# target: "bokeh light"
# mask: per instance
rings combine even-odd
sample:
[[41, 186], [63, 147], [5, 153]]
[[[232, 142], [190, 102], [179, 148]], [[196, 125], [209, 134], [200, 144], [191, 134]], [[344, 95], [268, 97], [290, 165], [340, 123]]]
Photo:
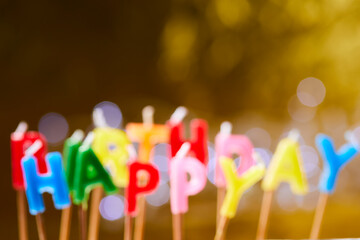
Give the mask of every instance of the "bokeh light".
[[69, 127], [66, 119], [62, 115], [57, 113], [51, 112], [52, 113], [48, 113], [41, 117], [41, 118], [38, 125], [39, 132], [43, 134], [46, 138], [49, 144], [54, 145], [56, 145], [60, 143], [65, 139], [68, 133]]
[[123, 120], [122, 113], [118, 105], [112, 102], [106, 101], [102, 101], [104, 102], [101, 102], [94, 107], [94, 109], [99, 108], [103, 111], [104, 117], [108, 126], [110, 127], [117, 128], [121, 127], [122, 121]]
[[348, 126], [348, 120], [346, 111], [342, 108], [333, 106], [334, 107], [328, 107], [324, 109], [320, 112], [320, 117], [323, 128], [325, 132], [331, 136], [339, 136], [343, 139], [344, 134], [347, 130]]
[[103, 218], [107, 220], [112, 221], [119, 219], [124, 216], [124, 200], [123, 196], [119, 195], [111, 195], [104, 197], [101, 201], [99, 207], [100, 213]]
[[289, 212], [295, 211], [298, 207], [296, 197], [297, 196], [293, 194], [288, 184], [286, 183], [281, 183], [276, 193], [276, 201], [278, 206], [282, 209]]
[[300, 150], [302, 157], [304, 170], [307, 176], [307, 178], [310, 178], [314, 176], [319, 174], [320, 170], [319, 163], [319, 157], [316, 150], [313, 147], [305, 145], [301, 145], [303, 146], [300, 146]]
[[159, 171], [164, 172], [168, 171], [168, 165], [169, 161], [168, 157], [167, 157], [160, 155], [155, 155], [153, 159], [153, 162], [157, 167]]
[[288, 103], [288, 112], [293, 120], [303, 123], [308, 122], [314, 118], [316, 113], [316, 108], [309, 107], [302, 104], [296, 96], [297, 95], [295, 95], [291, 97]]
[[300, 82], [297, 88], [297, 96], [300, 102], [305, 105], [309, 107], [315, 107], [319, 105], [324, 99], [326, 94], [326, 90], [324, 85], [322, 81], [316, 78], [310, 77], [305, 79]]
[[271, 144], [271, 136], [265, 129], [257, 127], [256, 128], [252, 128], [248, 130], [245, 134], [251, 140], [255, 147], [264, 148], [270, 148]]
[[254, 151], [258, 154], [259, 154], [260, 157], [264, 163], [266, 167], [268, 166], [271, 160], [273, 154], [272, 153], [269, 149], [261, 148], [255, 148]]
[[150, 205], [158, 207], [159, 206], [163, 205], [169, 201], [170, 195], [170, 189], [168, 185], [169, 184], [160, 184], [156, 190], [156, 191], [151, 194], [146, 196], [146, 200]]

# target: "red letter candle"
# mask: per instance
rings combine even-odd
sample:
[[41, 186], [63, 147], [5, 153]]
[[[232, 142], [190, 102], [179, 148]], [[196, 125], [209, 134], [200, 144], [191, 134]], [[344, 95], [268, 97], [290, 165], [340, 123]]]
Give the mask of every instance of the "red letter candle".
[[[125, 191], [125, 195], [127, 200], [126, 214], [133, 216], [136, 216], [136, 206], [137, 198], [140, 194], [144, 194], [149, 193], [153, 191], [157, 188], [159, 181], [159, 172], [152, 164], [148, 163], [147, 164], [138, 162], [134, 162], [129, 165], [129, 184]], [[148, 181], [145, 185], [141, 186], [139, 183], [138, 175], [139, 176], [138, 172], [146, 172]]]
[[184, 137], [184, 127], [182, 122], [177, 123], [170, 120], [169, 122], [170, 130], [170, 140], [171, 158], [174, 158], [176, 154], [185, 142], [189, 142], [191, 146], [190, 147], [190, 154], [194, 155], [196, 159], [197, 159], [206, 166], [208, 160], [207, 137], [208, 126], [206, 121], [201, 119], [193, 119], [190, 124], [191, 132], [191, 137], [188, 141]]
[[23, 133], [19, 132], [13, 132], [11, 135], [11, 147], [12, 169], [12, 173], [13, 185], [14, 189], [19, 190], [23, 190], [25, 189], [23, 176], [21, 164], [21, 160], [25, 154], [25, 150], [31, 146], [36, 140], [40, 140], [42, 144], [38, 151], [33, 155], [37, 160], [37, 165], [39, 169], [39, 173], [47, 173], [47, 168], [45, 159], [45, 155], [47, 151], [47, 143], [44, 136], [38, 132], [32, 131]]

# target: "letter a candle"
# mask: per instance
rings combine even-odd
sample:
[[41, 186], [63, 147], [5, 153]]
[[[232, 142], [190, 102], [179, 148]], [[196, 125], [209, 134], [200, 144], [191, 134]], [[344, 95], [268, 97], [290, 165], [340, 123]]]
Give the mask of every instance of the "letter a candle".
[[[126, 129], [127, 134], [131, 141], [139, 143], [139, 148], [138, 159], [140, 163], [149, 163], [151, 159], [151, 152], [153, 148], [156, 144], [168, 142], [169, 136], [169, 130], [167, 126], [159, 124], [154, 124], [153, 121], [154, 108], [151, 106], [147, 106], [142, 110], [143, 119], [143, 123], [131, 123], [127, 124]], [[142, 240], [143, 238], [144, 227], [145, 217], [145, 210], [146, 202], [143, 196], [139, 198], [138, 203], [138, 209], [136, 218], [135, 223], [135, 227], [134, 240]], [[140, 177], [140, 181], [144, 182], [143, 177]]]
[[338, 152], [336, 152], [333, 142], [331, 138], [323, 134], [318, 134], [316, 137], [316, 145], [323, 159], [324, 164], [324, 168], [320, 180], [319, 187], [320, 195], [317, 206], [310, 236], [310, 239], [318, 239], [319, 235], [324, 212], [329, 194], [333, 193], [335, 189], [335, 186], [340, 170], [358, 154], [358, 151], [356, 147], [355, 148], [356, 144], [348, 143], [342, 146]]
[[[117, 187], [123, 187], [127, 186], [129, 177], [127, 162], [129, 155], [126, 147], [131, 143], [127, 136], [122, 130], [109, 127], [106, 122], [106, 120], [100, 107], [93, 110], [93, 121], [96, 128], [93, 130], [94, 134], [94, 138], [92, 144], [92, 148], [95, 154], [104, 168], [108, 171], [112, 181]], [[98, 240], [100, 216], [99, 205], [103, 194], [103, 190], [101, 187], [97, 187], [92, 191], [89, 225], [88, 240]]]
[[264, 192], [260, 214], [257, 236], [256, 239], [261, 240], [265, 239], [266, 232], [273, 194], [273, 193], [278, 187], [281, 182], [288, 182], [291, 189], [295, 194], [302, 195], [306, 194], [308, 190], [307, 180], [302, 167], [302, 159], [298, 144], [299, 132], [296, 130], [292, 130], [287, 138], [281, 140], [278, 145], [274, 154], [262, 183], [262, 187]]

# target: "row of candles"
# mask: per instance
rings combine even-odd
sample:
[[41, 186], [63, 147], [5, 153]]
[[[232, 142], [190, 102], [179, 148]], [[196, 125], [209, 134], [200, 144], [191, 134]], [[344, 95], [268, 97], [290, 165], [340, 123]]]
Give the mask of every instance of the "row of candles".
[[[104, 190], [106, 194], [114, 194], [124, 187], [126, 201], [124, 239], [143, 239], [146, 205], [143, 197], [157, 190], [159, 179], [159, 171], [152, 162], [154, 145], [162, 143], [169, 143], [170, 206], [173, 217], [173, 239], [183, 239], [183, 222], [182, 215], [188, 211], [188, 197], [200, 193], [205, 186], [208, 157], [207, 137], [208, 125], [204, 119], [192, 119], [190, 127], [191, 135], [189, 139], [184, 138], [184, 120], [188, 110], [182, 106], [177, 109], [166, 124], [153, 124], [154, 109], [150, 106], [143, 108], [143, 123], [127, 123], [125, 130], [108, 127], [101, 109], [95, 109], [93, 113], [94, 129], [85, 136], [81, 130], [76, 130], [72, 136], [65, 141], [63, 154], [56, 152], [47, 152], [47, 144], [44, 135], [34, 131], [27, 131], [27, 124], [22, 122], [11, 136], [13, 188], [17, 191], [20, 239], [27, 239], [26, 213], [24, 213], [24, 193], [25, 191], [30, 213], [36, 217], [40, 239], [47, 239], [41, 215], [45, 210], [42, 193], [47, 192], [52, 194], [55, 207], [63, 210], [60, 231], [60, 240], [69, 239], [71, 212], [73, 205], [79, 206], [80, 239], [98, 239], [99, 213], [98, 206]], [[260, 156], [255, 153], [253, 143], [244, 135], [232, 134], [232, 125], [228, 122], [223, 122], [215, 140], [216, 161], [215, 174], [215, 183], [218, 189], [218, 200], [215, 240], [225, 239], [226, 230], [229, 220], [235, 216], [238, 204], [244, 192], [263, 178], [261, 185], [264, 193], [257, 235], [258, 240], [265, 239], [268, 219], [273, 193], [281, 182], [288, 182], [293, 192], [300, 195], [306, 194], [308, 190], [307, 180], [303, 170], [301, 155], [298, 142], [299, 134], [298, 130], [292, 130], [289, 135], [280, 141], [267, 170]], [[316, 138], [316, 145], [325, 162], [319, 186], [320, 195], [310, 239], [318, 239], [327, 198], [334, 190], [340, 169], [358, 154], [359, 150], [356, 136], [350, 132], [346, 135], [349, 141], [337, 152], [331, 138], [321, 133]], [[92, 192], [89, 228], [87, 233], [86, 217], [90, 193]], [[234, 154], [241, 158], [240, 165], [236, 166], [233, 159]], [[134, 141], [139, 144], [138, 152], [133, 145]], [[133, 218], [135, 218], [135, 229], [132, 233]]]

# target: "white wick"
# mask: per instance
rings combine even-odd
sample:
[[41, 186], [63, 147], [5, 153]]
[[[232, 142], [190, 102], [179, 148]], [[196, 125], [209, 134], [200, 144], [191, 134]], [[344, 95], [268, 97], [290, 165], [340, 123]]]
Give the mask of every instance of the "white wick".
[[40, 141], [39, 139], [35, 141], [30, 147], [25, 150], [25, 156], [31, 156], [35, 154], [43, 145], [41, 141], [41, 139]]
[[103, 112], [104, 111], [100, 108], [95, 108], [93, 111], [93, 122], [96, 128], [97, 127], [106, 127], [107, 125]]
[[84, 146], [88, 146], [91, 145], [92, 141], [93, 141], [94, 135], [92, 131], [90, 132], [89, 132], [84, 140], [83, 144]]
[[137, 157], [137, 153], [135, 148], [133, 144], [129, 144], [127, 147], [128, 152], [130, 157], [130, 159], [136, 159]]
[[359, 149], [360, 147], [360, 142], [358, 138], [355, 136], [357, 135], [353, 133], [355, 132], [348, 130], [350, 131], [346, 131], [344, 135], [345, 139], [350, 143], [357, 149]]
[[176, 154], [175, 157], [178, 158], [184, 158], [189, 151], [191, 146], [189, 142], [184, 142], [186, 143], [183, 143], [179, 150]]
[[21, 121], [18, 125], [15, 131], [15, 133], [24, 134], [27, 130], [28, 129], [28, 125], [25, 121]]
[[71, 139], [72, 139], [77, 142], [78, 142], [82, 141], [84, 137], [84, 132], [80, 129], [76, 129], [78, 130], [75, 130], [71, 137]]
[[297, 142], [298, 141], [300, 137], [300, 133], [298, 129], [293, 129], [289, 132], [288, 137], [289, 138]]
[[149, 105], [149, 106], [144, 107], [142, 111], [143, 122], [146, 126], [150, 127], [152, 126], [154, 121], [153, 122], [154, 110], [155, 112], [154, 107]]
[[181, 106], [177, 108], [171, 116], [170, 118], [170, 122], [174, 124], [180, 123], [185, 117], [186, 116], [188, 112], [187, 108], [186, 108], [182, 106]]
[[232, 131], [232, 124], [230, 122], [226, 121], [225, 121], [221, 124], [220, 129], [220, 133], [226, 135], [230, 135]]

